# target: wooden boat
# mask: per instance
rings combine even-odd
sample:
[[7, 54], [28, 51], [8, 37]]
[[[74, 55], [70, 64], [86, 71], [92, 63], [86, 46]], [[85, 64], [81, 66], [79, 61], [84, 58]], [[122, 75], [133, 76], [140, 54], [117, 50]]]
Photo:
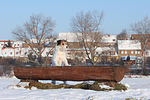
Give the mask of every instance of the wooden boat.
[[118, 82], [122, 80], [124, 76], [126, 69], [125, 67], [115, 66], [56, 66], [54, 67], [15, 67], [14, 70], [14, 74], [18, 79], [29, 80], [52, 80], [69, 81], [113, 81]]

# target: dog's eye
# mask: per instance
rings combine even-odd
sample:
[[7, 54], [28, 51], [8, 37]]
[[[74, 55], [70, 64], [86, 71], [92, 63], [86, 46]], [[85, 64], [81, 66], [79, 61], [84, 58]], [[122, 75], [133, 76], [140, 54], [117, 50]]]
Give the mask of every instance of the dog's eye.
[[64, 43], [61, 44], [64, 45]]

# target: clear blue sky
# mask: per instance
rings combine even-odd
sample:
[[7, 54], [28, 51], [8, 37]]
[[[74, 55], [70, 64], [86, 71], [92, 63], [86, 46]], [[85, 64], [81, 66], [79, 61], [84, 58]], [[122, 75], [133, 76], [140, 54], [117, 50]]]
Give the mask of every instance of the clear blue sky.
[[17, 25], [20, 26], [30, 19], [30, 15], [42, 13], [45, 16], [51, 16], [52, 18], [56, 23], [56, 28], [55, 26], [54, 31], [55, 33], [64, 32], [70, 32], [70, 26], [69, 26], [71, 18], [76, 15], [77, 12], [83, 11], [85, 12], [95, 10], [100, 11], [98, 12], [104, 11], [105, 15], [105, 16], [102, 23], [101, 28], [103, 30], [104, 34], [119, 34], [123, 29], [127, 29], [129, 28], [131, 23], [134, 23], [138, 21], [143, 19], [146, 15], [150, 17], [150, 0], [0, 0], [0, 40], [6, 40], [10, 39], [13, 40], [12, 34], [11, 31], [14, 30]]

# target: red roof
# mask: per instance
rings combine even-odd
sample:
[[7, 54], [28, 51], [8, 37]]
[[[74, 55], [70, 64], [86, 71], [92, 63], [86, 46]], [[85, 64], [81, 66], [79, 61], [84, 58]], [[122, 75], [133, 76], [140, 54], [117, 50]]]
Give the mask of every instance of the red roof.
[[[7, 41], [3, 40], [0, 41], [1, 42], [8, 42], [8, 39]], [[11, 41], [9, 42], [15, 42], [13, 41], [9, 40]]]

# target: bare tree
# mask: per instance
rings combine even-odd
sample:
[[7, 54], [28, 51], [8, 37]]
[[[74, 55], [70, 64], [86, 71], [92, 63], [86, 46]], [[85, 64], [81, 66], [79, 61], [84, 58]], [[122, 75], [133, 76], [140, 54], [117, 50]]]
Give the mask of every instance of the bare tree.
[[132, 24], [131, 25], [131, 31], [134, 33], [139, 34], [138, 39], [141, 43], [142, 44], [141, 48], [142, 46], [143, 55], [142, 59], [143, 63], [142, 65], [143, 69], [145, 68], [145, 64], [146, 58], [145, 56], [147, 51], [148, 50], [150, 45], [150, 40], [149, 42], [150, 38], [150, 21], [148, 16], [147, 16], [145, 17], [144, 18], [144, 19], [140, 21], [136, 22], [138, 23]]
[[12, 31], [12, 33], [14, 36], [16, 40], [23, 41], [28, 45], [29, 45], [29, 46], [33, 53], [37, 56], [38, 60], [37, 63], [40, 64], [42, 60], [42, 54], [45, 49], [44, 46], [45, 43], [49, 43], [54, 42], [54, 41], [56, 38], [57, 37], [53, 34], [52, 34], [54, 26], [55, 26], [55, 22], [50, 18], [52, 17], [46, 17], [41, 14], [35, 15], [34, 13], [31, 17], [30, 15], [30, 20], [24, 23], [22, 27], [18, 27], [18, 25], [15, 30]]
[[84, 49], [85, 47], [86, 54], [89, 60], [91, 60], [91, 63], [94, 64], [95, 51], [98, 46], [99, 46], [101, 42], [102, 32], [100, 32], [100, 27], [102, 20], [104, 16], [104, 12], [98, 13], [100, 12], [95, 11], [91, 12], [89, 11], [85, 13], [83, 11], [78, 13], [77, 13], [75, 17], [73, 17], [70, 24], [72, 32], [74, 32], [76, 36], [76, 40], [80, 43], [81, 46], [82, 44]]
[[125, 40], [127, 37], [127, 32], [125, 28], [118, 36], [117, 34], [117, 40]]
[[86, 58], [85, 59], [86, 56], [85, 51], [84, 51], [75, 50], [71, 51], [71, 58], [76, 60], [74, 62], [74, 63], [78, 61], [79, 62], [75, 64], [77, 65], [81, 65], [81, 62], [83, 64], [84, 63]]

